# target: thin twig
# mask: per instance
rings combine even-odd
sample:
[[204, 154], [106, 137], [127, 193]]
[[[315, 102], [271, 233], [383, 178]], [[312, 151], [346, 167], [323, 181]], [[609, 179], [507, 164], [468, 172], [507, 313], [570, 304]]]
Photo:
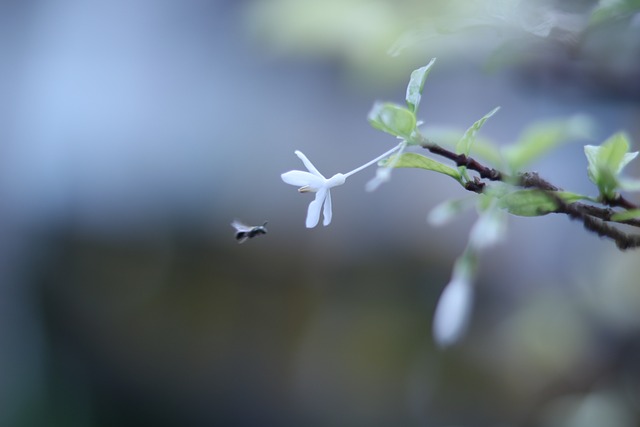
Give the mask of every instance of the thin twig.
[[[484, 192], [485, 183], [480, 179], [487, 179], [493, 181], [500, 181], [525, 188], [531, 188], [538, 189], [546, 193], [555, 203], [559, 207], [553, 212], [567, 214], [570, 218], [581, 221], [586, 229], [602, 237], [606, 237], [614, 241], [617, 247], [622, 250], [640, 247], [640, 235], [628, 234], [606, 223], [615, 222], [640, 228], [640, 219], [633, 219], [613, 222], [612, 217], [617, 212], [609, 208], [603, 208], [578, 202], [568, 203], [555, 193], [561, 189], [540, 177], [536, 172], [530, 172], [519, 174], [516, 179], [496, 169], [485, 166], [476, 160], [463, 154], [458, 154], [444, 148], [430, 141], [426, 141], [420, 145], [434, 154], [451, 160], [459, 167], [463, 166], [470, 170], [477, 172], [479, 176], [465, 183], [465, 190], [480, 193]], [[605, 205], [613, 207], [621, 207], [625, 209], [638, 209], [638, 205], [626, 200], [622, 195], [617, 195], [614, 199], [602, 201]]]

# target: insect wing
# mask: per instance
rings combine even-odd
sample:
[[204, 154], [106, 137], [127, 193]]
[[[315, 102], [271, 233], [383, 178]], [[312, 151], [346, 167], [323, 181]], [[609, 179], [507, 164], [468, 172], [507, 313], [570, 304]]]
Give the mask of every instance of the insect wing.
[[254, 228], [250, 226], [248, 226], [237, 220], [234, 220], [231, 224], [231, 226], [235, 228], [238, 233], [242, 232], [245, 233], [250, 231]]

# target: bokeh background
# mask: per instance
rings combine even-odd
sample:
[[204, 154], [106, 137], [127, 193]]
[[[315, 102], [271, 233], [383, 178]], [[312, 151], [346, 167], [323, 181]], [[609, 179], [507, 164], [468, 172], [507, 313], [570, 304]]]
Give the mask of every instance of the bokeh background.
[[[402, 102], [409, 73], [434, 57], [439, 58], [427, 81], [420, 114], [426, 125], [465, 128], [499, 104], [503, 109], [482, 128], [482, 135], [506, 145], [533, 121], [587, 114], [597, 125], [590, 138], [563, 146], [533, 167], [560, 187], [592, 195], [581, 145], [598, 143], [621, 128], [640, 144], [640, 6], [637, 1], [593, 1], [243, 0], [39, 1], [2, 1], [0, 12], [0, 425], [7, 426], [590, 426], [630, 427], [640, 425], [640, 253], [623, 253], [563, 216], [510, 219], [508, 240], [483, 254], [471, 327], [463, 342], [445, 351], [435, 348], [431, 334], [432, 313], [474, 219], [472, 212], [439, 229], [425, 223], [427, 212], [442, 200], [465, 195], [456, 183], [426, 171], [400, 170], [374, 194], [363, 191], [374, 169], [356, 175], [333, 192], [334, 218], [330, 227], [303, 228], [309, 197], [280, 182], [280, 173], [303, 167], [292, 152], [299, 148], [326, 174], [346, 172], [391, 148], [394, 139], [369, 127], [365, 117], [375, 99]], [[238, 246], [229, 223], [235, 218], [257, 225], [268, 219], [268, 234]], [[632, 163], [628, 173], [638, 176], [640, 169]]]

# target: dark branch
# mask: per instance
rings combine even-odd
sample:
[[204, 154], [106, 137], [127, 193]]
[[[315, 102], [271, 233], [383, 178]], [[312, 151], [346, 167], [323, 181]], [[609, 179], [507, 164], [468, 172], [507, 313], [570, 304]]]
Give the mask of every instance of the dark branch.
[[570, 218], [581, 221], [586, 229], [597, 234], [602, 237], [606, 237], [612, 239], [620, 250], [630, 249], [640, 247], [640, 235], [627, 234], [614, 227], [609, 225], [603, 221], [585, 213], [582, 208], [584, 205], [577, 203], [567, 204], [559, 197], [552, 192], [547, 192], [548, 195], [553, 198], [560, 208], [555, 212], [567, 214]]
[[608, 206], [615, 207], [620, 207], [628, 210], [639, 209], [640, 207], [636, 204], [633, 203], [626, 199], [620, 194], [616, 194], [615, 198], [611, 199], [607, 199], [602, 202]]
[[[487, 179], [493, 181], [501, 181], [525, 188], [533, 188], [542, 190], [555, 202], [558, 207], [555, 212], [568, 215], [572, 219], [581, 221], [584, 227], [589, 231], [613, 240], [618, 248], [622, 250], [640, 247], [640, 235], [627, 234], [606, 223], [612, 221], [612, 216], [617, 212], [609, 208], [603, 208], [578, 202], [574, 203], [567, 203], [555, 193], [562, 190], [558, 187], [543, 179], [535, 172], [520, 173], [515, 179], [493, 168], [486, 167], [476, 160], [463, 154], [457, 154], [431, 142], [426, 142], [420, 145], [434, 154], [451, 160], [459, 167], [463, 166], [470, 170], [477, 172], [480, 176], [464, 184], [466, 190], [478, 193], [483, 193], [485, 185], [480, 179]], [[621, 207], [625, 209], [638, 209], [638, 205], [626, 200], [622, 195], [617, 195], [614, 199], [604, 200], [603, 204], [613, 207]], [[640, 228], [640, 219], [631, 219], [617, 222]]]
[[462, 154], [457, 154], [446, 149], [434, 143], [425, 143], [421, 146], [434, 154], [450, 159], [459, 167], [464, 166], [468, 169], [478, 172], [481, 178], [496, 181], [508, 181], [508, 177], [496, 169], [490, 168], [484, 166], [474, 159]]

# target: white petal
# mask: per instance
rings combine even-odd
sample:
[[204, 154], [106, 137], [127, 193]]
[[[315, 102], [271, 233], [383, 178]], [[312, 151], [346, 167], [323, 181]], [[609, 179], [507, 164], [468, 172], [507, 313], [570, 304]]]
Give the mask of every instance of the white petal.
[[434, 226], [440, 226], [446, 224], [455, 216], [459, 214], [464, 210], [472, 207], [473, 199], [469, 198], [461, 199], [446, 201], [436, 206], [428, 213], [427, 218], [428, 223]]
[[295, 153], [303, 162], [305, 166], [308, 170], [310, 172], [317, 176], [322, 177], [324, 180], [324, 177], [315, 167], [305, 155], [301, 152], [297, 150], [296, 149]]
[[333, 176], [327, 180], [325, 182], [325, 186], [328, 188], [332, 188], [341, 185], [345, 183], [346, 179], [345, 175], [341, 173], [338, 173]]
[[365, 189], [369, 192], [375, 191], [380, 185], [390, 180], [391, 172], [391, 167], [379, 167], [376, 171], [376, 176], [367, 183]]
[[443, 348], [456, 343], [465, 332], [467, 328], [471, 310], [473, 294], [473, 290], [470, 281], [464, 278], [455, 278], [455, 277], [445, 288], [440, 298], [434, 315], [433, 332], [436, 343]]
[[302, 187], [308, 185], [315, 191], [321, 187], [325, 184], [323, 179], [311, 173], [304, 171], [293, 170], [282, 174], [281, 173], [281, 177], [284, 182], [288, 184]]
[[506, 234], [507, 228], [507, 220], [505, 212], [496, 208], [491, 208], [481, 214], [474, 224], [469, 235], [469, 245], [477, 250], [485, 249], [503, 240]]
[[323, 218], [324, 216], [323, 225], [327, 227], [330, 223], [332, 218], [332, 206], [331, 195], [330, 190], [327, 190], [327, 194], [325, 200], [323, 212]]
[[311, 228], [315, 227], [319, 221], [322, 205], [325, 200], [328, 190], [322, 187], [316, 194], [315, 200], [309, 204], [306, 221], [306, 227]]

